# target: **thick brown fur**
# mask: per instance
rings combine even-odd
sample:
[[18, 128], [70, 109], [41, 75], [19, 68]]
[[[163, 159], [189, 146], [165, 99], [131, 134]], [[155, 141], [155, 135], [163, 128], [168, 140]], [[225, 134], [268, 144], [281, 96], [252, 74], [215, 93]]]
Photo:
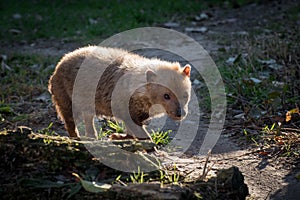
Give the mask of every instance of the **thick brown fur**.
[[[85, 127], [85, 132], [86, 136], [97, 138], [93, 120], [95, 115], [114, 116], [119, 119], [124, 121], [128, 134], [141, 138], [149, 137], [149, 135], [143, 126], [145, 121], [162, 113], [167, 113], [169, 117], [175, 120], [180, 120], [184, 118], [187, 113], [187, 107], [190, 97], [191, 84], [190, 79], [190, 66], [188, 65], [182, 68], [178, 63], [173, 63], [164, 61], [157, 59], [148, 59], [138, 55], [118, 49], [92, 46], [88, 46], [74, 51], [65, 55], [57, 65], [55, 70], [49, 81], [49, 91], [52, 95], [52, 99], [59, 117], [65, 122], [65, 127], [68, 132], [70, 137], [80, 137], [76, 125], [78, 121], [83, 120]], [[161, 105], [159, 108], [154, 105]]]

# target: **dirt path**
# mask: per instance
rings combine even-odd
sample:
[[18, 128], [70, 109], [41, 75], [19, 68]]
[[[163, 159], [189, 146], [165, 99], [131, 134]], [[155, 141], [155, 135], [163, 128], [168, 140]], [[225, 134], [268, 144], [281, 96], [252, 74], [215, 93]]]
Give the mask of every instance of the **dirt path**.
[[[246, 184], [248, 185], [250, 195], [249, 199], [299, 199], [300, 193], [300, 183], [296, 180], [295, 175], [300, 172], [299, 164], [290, 163], [284, 158], [268, 158], [258, 155], [259, 149], [251, 148], [244, 145], [239, 145], [240, 141], [232, 138], [227, 134], [223, 134], [215, 147], [215, 153], [212, 157], [212, 160], [215, 164], [215, 168], [231, 166], [232, 165], [238, 166], [244, 175]], [[266, 25], [277, 21], [281, 21], [284, 17], [285, 13], [292, 9], [292, 7], [297, 5], [296, 1], [289, 1], [289, 3], [271, 2], [261, 5], [253, 4], [234, 10], [218, 10], [213, 13], [213, 20], [201, 24], [208, 28], [208, 33], [200, 36], [195, 35], [194, 38], [206, 49], [213, 54], [217, 53], [218, 48], [230, 49], [235, 48], [244, 49], [240, 46], [235, 46], [237, 43], [236, 38], [247, 38], [248, 34], [254, 31], [266, 29]], [[227, 37], [227, 45], [218, 41]], [[287, 24], [286, 31], [291, 27]], [[231, 120], [229, 115], [226, 120]], [[263, 35], [257, 35], [257, 37], [263, 37]], [[300, 21], [298, 13], [298, 23]], [[212, 41], [212, 38], [218, 38]]]
[[[248, 186], [250, 195], [249, 199], [297, 199], [300, 194], [300, 183], [295, 179], [295, 175], [299, 172], [299, 164], [291, 163], [287, 163], [287, 160], [283, 158], [271, 158], [261, 157], [258, 153], [258, 149], [248, 147], [247, 145], [239, 145], [240, 141], [228, 134], [222, 134], [219, 140], [213, 151], [210, 164], [214, 163], [213, 172], [222, 167], [229, 167], [234, 165], [240, 168], [245, 178], [245, 182]], [[202, 45], [207, 51], [213, 55], [221, 54], [218, 50], [221, 48], [228, 49], [236, 48], [236, 41], [233, 41], [237, 35], [241, 38], [246, 37], [252, 30], [262, 30], [270, 21], [279, 20], [284, 16], [284, 12], [299, 4], [295, 1], [288, 1], [292, 3], [274, 3], [270, 2], [260, 5], [253, 4], [237, 9], [219, 9], [207, 11], [208, 17], [200, 21], [186, 25], [177, 29], [183, 31], [190, 27], [197, 28], [205, 27], [208, 30], [202, 31], [188, 31], [186, 32]], [[8, 54], [16, 51], [26, 54], [39, 54], [55, 56], [59, 56], [80, 46], [77, 44], [66, 44], [55, 41], [39, 41], [28, 46], [8, 46], [0, 48], [1, 52]], [[204, 158], [195, 156], [191, 159], [200, 160]], [[298, 16], [298, 27], [300, 21]], [[226, 120], [230, 120], [230, 115]], [[198, 144], [201, 144], [201, 138]], [[197, 146], [197, 142], [193, 145]], [[226, 37], [226, 42], [223, 41]]]

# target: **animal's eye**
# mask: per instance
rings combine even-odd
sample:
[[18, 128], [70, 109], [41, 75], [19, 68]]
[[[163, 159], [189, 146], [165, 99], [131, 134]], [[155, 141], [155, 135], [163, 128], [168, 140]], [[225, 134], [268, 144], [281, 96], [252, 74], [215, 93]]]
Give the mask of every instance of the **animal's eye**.
[[167, 100], [170, 100], [170, 98], [169, 94], [164, 94], [164, 98]]

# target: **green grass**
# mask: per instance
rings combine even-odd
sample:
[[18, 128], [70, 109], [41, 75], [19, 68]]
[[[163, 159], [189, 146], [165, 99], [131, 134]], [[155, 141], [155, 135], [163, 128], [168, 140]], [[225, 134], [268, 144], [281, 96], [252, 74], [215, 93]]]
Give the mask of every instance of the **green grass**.
[[[247, 117], [258, 119], [264, 116], [271, 116], [280, 113], [284, 114], [285, 110], [293, 108], [299, 99], [299, 90], [297, 86], [299, 82], [296, 74], [297, 66], [293, 59], [291, 62], [285, 55], [293, 55], [294, 48], [288, 45], [292, 43], [292, 41], [282, 39], [275, 36], [260, 42], [254, 38], [250, 37], [243, 40], [246, 43], [244, 47], [248, 48], [247, 52], [241, 49], [236, 49], [229, 52], [225, 52], [216, 59], [217, 67], [218, 65], [225, 84], [229, 105], [233, 108], [243, 110]], [[262, 60], [269, 62], [269, 61], [274, 60], [277, 62], [274, 64], [281, 67], [279, 69], [275, 69], [270, 65], [266, 64]], [[237, 58], [235, 60], [231, 65], [226, 62], [229, 57], [235, 57]]]
[[[1, 23], [0, 32], [0, 37], [2, 42], [31, 42], [37, 39], [57, 39], [65, 41], [89, 42], [92, 40], [102, 39], [116, 33], [134, 28], [148, 26], [159, 26], [163, 23], [168, 21], [185, 22], [196, 15], [200, 14], [202, 10], [210, 6], [224, 6], [225, 2], [218, 0], [211, 1], [197, 0], [192, 1], [178, 0], [173, 1], [165, 0], [143, 0], [145, 1], [133, 0], [122, 1], [116, 0], [88, 0], [84, 1], [76, 0], [62, 1], [58, 0], [48, 1], [40, 1], [30, 0], [24, 1], [14, 0], [8, 1], [0, 0], [0, 19]], [[251, 0], [244, 0], [234, 1], [226, 1], [227, 6], [232, 7], [236, 4], [241, 5], [252, 2]]]
[[259, 136], [261, 139], [258, 146], [262, 149], [261, 153], [264, 155], [280, 156], [289, 157], [298, 157], [299, 159], [300, 153], [299, 145], [300, 139], [300, 135], [295, 132], [286, 132], [285, 130], [281, 130], [281, 126], [279, 126], [274, 123], [272, 126], [265, 126], [260, 133]]
[[[1, 14], [0, 21], [5, 22], [1, 24], [0, 31], [2, 41], [31, 41], [39, 38], [50, 39], [61, 39], [69, 41], [88, 41], [91, 39], [103, 38], [115, 33], [138, 27], [158, 25], [161, 23], [174, 20], [179, 21], [184, 21], [188, 16], [192, 16], [199, 13], [204, 5], [203, 1], [189, 1], [179, 0], [175, 1], [157, 0], [149, 0], [141, 1], [137, 0], [123, 1], [112, 0], [112, 1], [101, 0], [97, 1], [95, 0], [79, 1], [75, 0], [65, 1], [56, 0], [52, 1], [23, 1], [14, 0], [10, 1], [1, 1], [0, 6]], [[12, 17], [16, 14], [20, 14], [20, 18]], [[19, 33], [14, 33], [13, 29], [21, 31]]]
[[161, 130], [156, 131], [152, 130], [151, 137], [153, 141], [156, 145], [166, 145], [170, 143], [171, 139], [169, 136], [169, 133], [173, 131], [170, 130], [166, 131], [159, 131]]
[[[270, 118], [273, 116], [280, 116], [284, 117], [286, 111], [295, 108], [295, 105], [299, 105], [300, 94], [299, 85], [299, 44], [299, 34], [294, 25], [295, 24], [300, 10], [300, 6], [296, 6], [283, 13], [285, 18], [281, 20], [274, 19], [270, 16], [267, 20], [269, 22], [266, 27], [269, 31], [267, 31], [263, 28], [257, 29], [248, 29], [249, 36], [229, 36], [225, 34], [211, 39], [215, 40], [221, 45], [233, 47], [229, 49], [221, 49], [215, 60], [218, 67], [222, 75], [226, 89], [228, 104], [232, 109], [241, 110], [245, 113], [246, 120], [251, 121], [253, 119], [261, 125], [271, 125], [265, 123], [262, 118]], [[265, 59], [266, 61], [275, 60], [277, 65], [281, 65], [281, 68], [275, 69], [260, 61]], [[237, 59], [231, 64], [226, 63], [227, 59], [235, 56]], [[253, 78], [259, 79], [262, 82], [254, 82]]]
[[[234, 49], [226, 50], [219, 54], [216, 63], [220, 70], [225, 84], [227, 96], [227, 100], [229, 108], [244, 114], [244, 117], [239, 120], [233, 118], [234, 113], [229, 112], [229, 119], [235, 121], [240, 127], [244, 127], [243, 134], [247, 141], [262, 149], [260, 155], [295, 157], [299, 157], [299, 134], [293, 131], [285, 131], [284, 127], [298, 127], [299, 121], [294, 120], [294, 125], [285, 121], [285, 116], [287, 111], [299, 106], [300, 93], [299, 86], [297, 53], [299, 50], [295, 43], [295, 34], [286, 35], [282, 36], [280, 32], [282, 29], [282, 24], [278, 24], [278, 33], [272, 34], [260, 33], [265, 35], [257, 35], [258, 33], [249, 33], [249, 36], [241, 38], [234, 38]], [[230, 57], [237, 58], [230, 64], [227, 62]], [[254, 128], [261, 127], [261, 132]], [[271, 62], [275, 62], [272, 64], [267, 64]]]
[[[113, 121], [111, 120], [107, 120], [105, 124], [100, 128], [99, 135], [100, 138], [106, 137], [112, 134], [113, 133], [126, 133], [125, 126], [124, 122]], [[169, 136], [171, 130], [167, 131], [162, 131], [158, 130], [156, 131], [152, 130], [152, 132], [150, 135], [154, 143], [158, 145], [165, 145], [169, 144], [171, 140]]]
[[138, 167], [137, 171], [132, 172], [129, 176], [125, 174], [127, 176], [118, 175], [114, 181], [114, 182], [119, 183], [120, 183], [127, 186], [128, 183], [132, 183], [136, 184], [143, 183], [156, 182], [160, 182], [162, 188], [165, 184], [169, 184], [178, 185], [185, 182], [184, 181], [184, 180], [177, 168], [176, 165], [171, 166], [167, 167], [169, 168], [161, 167], [159, 162], [159, 165], [160, 169], [156, 171], [151, 172], [147, 174], [141, 170], [139, 166]]
[[8, 67], [0, 69], [0, 82], [1, 98], [5, 103], [18, 102], [22, 99], [23, 100], [31, 100], [35, 97], [41, 94], [47, 90], [48, 81], [51, 74], [53, 73], [54, 67], [58, 59], [36, 55], [17, 55], [17, 54], [2, 60], [2, 64], [4, 64]]
[[97, 135], [101, 138], [106, 137], [114, 133], [125, 133], [125, 126], [124, 122], [113, 121], [111, 120], [106, 120], [106, 123], [100, 128], [99, 135]]

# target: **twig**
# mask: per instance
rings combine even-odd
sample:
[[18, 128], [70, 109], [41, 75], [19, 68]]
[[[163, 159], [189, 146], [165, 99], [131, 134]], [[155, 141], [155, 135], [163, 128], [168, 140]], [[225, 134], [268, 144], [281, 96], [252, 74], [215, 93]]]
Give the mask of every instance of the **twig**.
[[213, 165], [208, 168], [207, 167], [207, 163], [208, 165], [209, 158], [211, 155], [211, 150], [209, 150], [208, 154], [207, 154], [203, 170], [202, 174], [199, 179], [202, 180], [206, 177], [208, 173], [211, 169]]
[[299, 132], [300, 134], [300, 129], [292, 128], [287, 127], [285, 128], [281, 128], [282, 130], [291, 131]]
[[117, 182], [124, 186], [127, 186], [127, 184], [120, 180], [117, 180]]

